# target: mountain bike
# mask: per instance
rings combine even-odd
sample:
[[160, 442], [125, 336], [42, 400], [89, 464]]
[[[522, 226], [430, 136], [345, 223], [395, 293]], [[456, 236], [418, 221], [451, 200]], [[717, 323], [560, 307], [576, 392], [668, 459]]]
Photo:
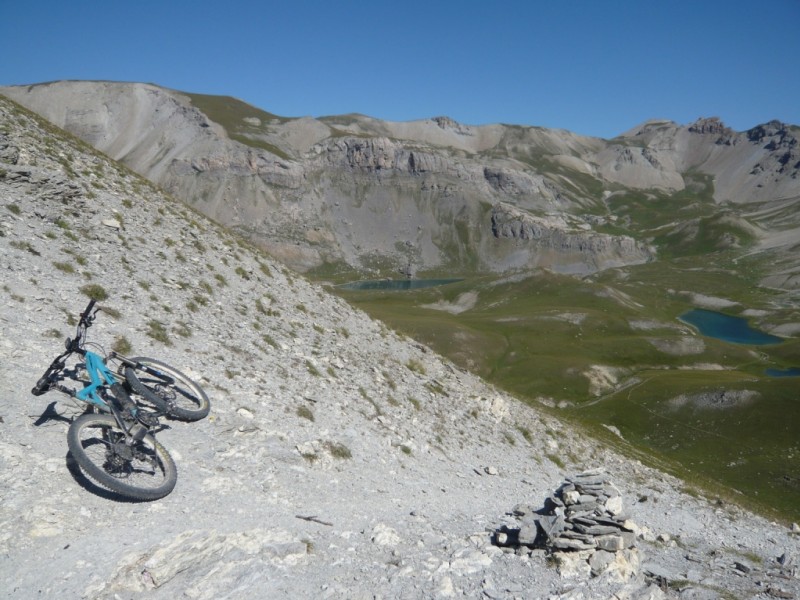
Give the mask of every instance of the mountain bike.
[[[80, 317], [75, 338], [67, 338], [64, 352], [56, 357], [31, 391], [34, 395], [41, 395], [51, 390], [57, 390], [86, 405], [89, 411], [72, 421], [67, 434], [69, 451], [82, 469], [94, 480], [103, 486], [126, 497], [143, 500], [152, 500], [164, 497], [172, 491], [178, 478], [174, 462], [167, 451], [154, 437], [160, 425], [158, 417], [164, 415], [191, 420], [201, 418], [209, 412], [208, 398], [200, 386], [177, 370], [159, 361], [142, 357], [127, 358], [113, 351], [105, 357], [86, 349], [86, 340], [86, 332], [95, 320], [100, 307], [95, 308], [95, 300], [91, 300]], [[67, 358], [76, 353], [85, 360], [67, 370]], [[68, 379], [83, 383], [83, 389], [72, 388], [61, 383]], [[109, 368], [108, 361], [120, 362], [116, 373]], [[146, 410], [149, 404], [155, 406], [157, 411]]]

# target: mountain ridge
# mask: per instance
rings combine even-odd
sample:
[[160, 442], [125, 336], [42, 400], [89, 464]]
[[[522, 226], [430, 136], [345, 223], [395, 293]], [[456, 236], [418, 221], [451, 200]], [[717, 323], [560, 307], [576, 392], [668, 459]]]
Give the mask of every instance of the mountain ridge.
[[[502, 271], [518, 267], [518, 243], [510, 245], [493, 237], [489, 212], [481, 207], [507, 201], [539, 217], [558, 211], [597, 231], [593, 218], [611, 215], [605, 199], [626, 190], [669, 196], [686, 190], [687, 174], [697, 170], [709, 173], [715, 203], [741, 205], [740, 212], [756, 213], [767, 238], [775, 229], [786, 230], [772, 216], [781, 200], [794, 204], [800, 199], [798, 142], [793, 128], [773, 121], [742, 133], [732, 132], [716, 119], [701, 119], [685, 127], [663, 121], [649, 121], [611, 140], [581, 136], [565, 131], [521, 126], [460, 124], [446, 117], [395, 123], [355, 115], [293, 118], [278, 117], [236, 99], [178, 92], [149, 84], [56, 82], [42, 85], [7, 87], [0, 90], [150, 179], [223, 224], [240, 232], [299, 270], [318, 269], [330, 264], [367, 273], [455, 271]], [[529, 261], [522, 268], [563, 268], [558, 257], [528, 244]], [[396, 221], [397, 211], [412, 215], [406, 224]], [[578, 272], [587, 274], [596, 270], [588, 260]], [[623, 233], [646, 242], [634, 227]], [[627, 264], [629, 257], [620, 253], [614, 264]], [[499, 172], [513, 187], [497, 185]], [[365, 211], [376, 215], [374, 220], [360, 221]], [[568, 258], [565, 268], [575, 269]], [[800, 227], [795, 218], [788, 225]]]

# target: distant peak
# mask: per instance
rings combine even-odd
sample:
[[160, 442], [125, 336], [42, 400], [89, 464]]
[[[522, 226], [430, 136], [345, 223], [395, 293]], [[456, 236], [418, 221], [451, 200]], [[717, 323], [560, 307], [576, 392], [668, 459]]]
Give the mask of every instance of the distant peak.
[[728, 134], [733, 132], [721, 121], [720, 117], [711, 117], [705, 118], [701, 117], [689, 126], [688, 130], [693, 133], [708, 134]]
[[451, 131], [461, 135], [472, 135], [472, 133], [469, 126], [464, 125], [447, 116], [440, 116], [432, 118], [432, 121], [437, 124], [438, 127], [444, 130]]
[[458, 122], [451, 118], [446, 116], [439, 116], [431, 118], [440, 128], [445, 129], [457, 129], [461, 126]]
[[794, 137], [790, 129], [790, 126], [778, 120], [772, 120], [764, 124], [758, 125], [747, 131], [748, 138], [752, 141], [760, 141], [765, 138], [770, 137], [777, 136], [782, 138], [787, 137]]

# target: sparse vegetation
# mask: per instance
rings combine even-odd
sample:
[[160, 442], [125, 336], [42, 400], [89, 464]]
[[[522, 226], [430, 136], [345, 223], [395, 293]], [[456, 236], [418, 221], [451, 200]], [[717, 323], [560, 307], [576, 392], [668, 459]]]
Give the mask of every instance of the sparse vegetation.
[[407, 363], [406, 362], [406, 367], [413, 372], [417, 373], [421, 375], [426, 375], [426, 370], [423, 364], [419, 360], [415, 359], [409, 359]]
[[309, 453], [301, 453], [301, 456], [306, 460], [311, 463], [315, 463], [318, 458], [317, 454], [315, 453], [307, 452]]
[[115, 308], [108, 306], [103, 306], [103, 313], [114, 319], [120, 319], [121, 315], [120, 311]]
[[153, 319], [153, 320], [148, 321], [146, 335], [155, 340], [167, 346], [171, 346], [172, 343], [165, 325], [159, 321]]
[[561, 456], [555, 453], [545, 453], [545, 457], [562, 470], [566, 468], [566, 465]]
[[181, 321], [177, 321], [176, 325], [173, 327], [173, 331], [178, 335], [184, 338], [191, 337], [192, 333], [191, 329], [188, 323]]
[[331, 455], [333, 457], [339, 459], [348, 459], [352, 458], [352, 454], [349, 448], [345, 445], [341, 443], [329, 441], [325, 443], [325, 447]]
[[41, 253], [34, 248], [29, 242], [24, 242], [15, 240], [10, 242], [10, 246], [19, 250], [25, 251], [35, 256], [41, 256]]
[[58, 217], [54, 222], [55, 225], [59, 228], [67, 231], [71, 230], [71, 228], [68, 222], [63, 219], [62, 217]]
[[432, 380], [425, 383], [425, 387], [434, 394], [447, 397], [449, 395], [443, 385], [439, 382], [435, 380]]
[[530, 430], [526, 427], [520, 425], [516, 425], [516, 428], [527, 442], [530, 443], [532, 442], [532, 435]]
[[53, 266], [60, 271], [71, 274], [75, 272], [75, 268], [71, 263], [54, 261]]
[[314, 422], [315, 418], [313, 412], [305, 405], [300, 405], [297, 409], [296, 413], [298, 417]]
[[270, 335], [268, 333], [264, 333], [261, 337], [264, 342], [275, 348], [279, 348], [280, 347], [276, 340]]
[[107, 291], [99, 284], [88, 284], [81, 287], [80, 291], [87, 296], [97, 301], [103, 301], [108, 299], [109, 295]]
[[132, 346], [129, 340], [123, 335], [118, 335], [115, 339], [112, 345], [112, 350], [120, 354], [125, 355], [132, 353]]
[[315, 376], [320, 377], [322, 376], [322, 374], [318, 369], [310, 360], [306, 360], [305, 364], [307, 369], [309, 373]]

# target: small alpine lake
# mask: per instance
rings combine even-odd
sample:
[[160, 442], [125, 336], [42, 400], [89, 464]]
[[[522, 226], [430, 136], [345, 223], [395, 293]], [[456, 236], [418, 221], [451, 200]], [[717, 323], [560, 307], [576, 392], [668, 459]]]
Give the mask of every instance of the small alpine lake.
[[782, 369], [770, 368], [765, 371], [766, 375], [770, 377], [800, 377], [800, 368], [795, 367], [793, 368]]
[[758, 345], [768, 345], [781, 343], [783, 339], [751, 327], [746, 319], [706, 309], [693, 309], [679, 316], [680, 320], [696, 328], [702, 335], [737, 344]]

